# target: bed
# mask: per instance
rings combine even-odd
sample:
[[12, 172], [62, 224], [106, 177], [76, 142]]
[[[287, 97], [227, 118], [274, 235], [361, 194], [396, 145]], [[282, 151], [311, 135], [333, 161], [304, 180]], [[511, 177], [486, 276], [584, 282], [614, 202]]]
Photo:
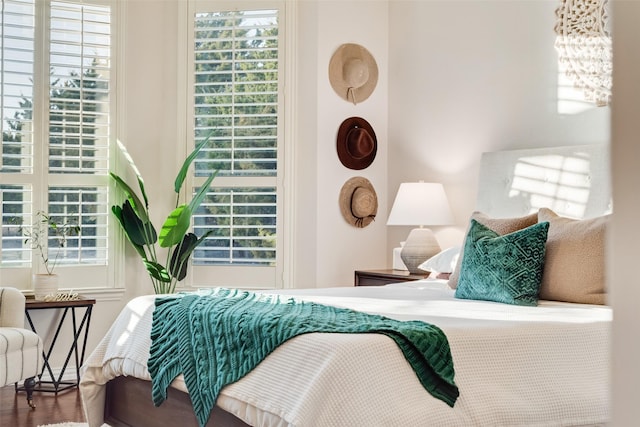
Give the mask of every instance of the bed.
[[[605, 213], [609, 206], [606, 196], [586, 196], [580, 191], [569, 191], [569, 200], [561, 187], [590, 186], [599, 168], [585, 167], [584, 159], [602, 159], [602, 146], [553, 149], [550, 158], [538, 150], [499, 155], [500, 162], [512, 155], [519, 167], [497, 167], [493, 155], [482, 156], [485, 176], [505, 172], [512, 177], [496, 181], [505, 189], [504, 201], [529, 212], [524, 216], [538, 223], [538, 200], [558, 211], [560, 206], [593, 218], [570, 220], [548, 211], [543, 219], [550, 223], [549, 242], [554, 244], [547, 252], [560, 261], [549, 262], [548, 270], [540, 271], [541, 299], [530, 306], [459, 297], [467, 286], [473, 253], [464, 249], [450, 280], [429, 279], [377, 287], [351, 287], [262, 291], [306, 301], [380, 315], [399, 320], [419, 320], [438, 326], [447, 336], [460, 395], [452, 408], [426, 391], [392, 339], [379, 334], [309, 333], [292, 338], [277, 348], [246, 376], [222, 389], [207, 425], [226, 426], [411, 426], [594, 426], [606, 424], [610, 418], [609, 386], [611, 309], [605, 304], [603, 253], [584, 247], [568, 241], [588, 229], [590, 239], [602, 244], [605, 219], [593, 215]], [[156, 296], [143, 296], [128, 302], [105, 337], [83, 364], [80, 388], [89, 425], [136, 426], [197, 425], [183, 376], [178, 376], [171, 385], [167, 400], [156, 409], [151, 402], [148, 364], [152, 318]], [[496, 216], [503, 202], [486, 198], [478, 204]], [[540, 172], [537, 168], [560, 156], [562, 162], [553, 162], [554, 173]], [[549, 184], [560, 201], [555, 204], [549, 202]], [[509, 221], [494, 217], [492, 225]]]
[[[434, 323], [441, 327], [449, 339], [461, 395], [453, 409], [430, 396], [420, 385], [393, 342], [387, 338], [374, 335], [311, 334], [293, 339], [274, 352], [247, 377], [223, 390], [217, 403], [218, 407], [249, 425], [279, 426], [330, 425], [367, 426], [380, 425], [599, 425], [608, 421], [608, 333], [612, 312], [605, 306], [542, 301], [538, 307], [505, 306], [499, 303], [456, 299], [444, 280], [426, 280], [380, 287], [363, 287], [289, 291], [294, 296], [319, 302], [388, 315], [401, 320], [418, 319]], [[131, 301], [123, 311], [105, 339], [86, 361], [81, 386], [91, 425], [101, 425], [104, 399], [112, 400], [117, 395], [129, 402], [129, 408], [145, 418], [154, 413], [131, 403], [129, 395], [102, 386], [114, 378], [125, 376], [151, 380], [146, 367], [154, 296], [144, 296]], [[106, 413], [110, 424], [129, 423], [130, 419], [118, 420], [120, 414]], [[176, 395], [186, 391], [182, 379], [175, 381]]]

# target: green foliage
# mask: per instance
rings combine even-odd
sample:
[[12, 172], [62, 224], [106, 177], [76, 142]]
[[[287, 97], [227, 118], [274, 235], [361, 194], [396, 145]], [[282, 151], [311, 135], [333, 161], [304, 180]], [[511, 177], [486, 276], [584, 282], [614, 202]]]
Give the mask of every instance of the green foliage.
[[18, 225], [19, 231], [24, 237], [24, 243], [29, 244], [32, 250], [36, 250], [48, 274], [52, 275], [58, 261], [60, 251], [58, 250], [53, 260], [50, 259], [48, 252], [50, 242], [54, 241], [60, 250], [66, 246], [68, 236], [77, 235], [80, 231], [80, 227], [76, 224], [72, 222], [66, 222], [58, 223], [48, 214], [42, 211], [38, 211], [31, 226], [24, 226], [19, 218], [12, 218], [12, 222]]
[[[174, 189], [176, 195], [176, 207], [167, 217], [158, 234], [150, 219], [148, 198], [145, 190], [144, 181], [132, 159], [123, 145], [119, 143], [120, 148], [127, 159], [136, 176], [142, 198], [118, 175], [110, 173], [117, 187], [125, 193], [126, 199], [121, 206], [117, 205], [112, 206], [112, 212], [117, 219], [132, 246], [140, 256], [153, 284], [155, 293], [173, 293], [178, 282], [186, 277], [189, 258], [191, 253], [211, 234], [211, 230], [199, 238], [188, 231], [191, 225], [192, 214], [197, 210], [217, 172], [210, 174], [204, 184], [200, 188], [189, 204], [178, 204], [179, 197], [190, 165], [207, 142], [208, 137], [195, 147], [193, 151], [185, 160], [175, 180]], [[156, 244], [160, 247], [167, 248], [167, 260], [163, 265], [158, 259]]]

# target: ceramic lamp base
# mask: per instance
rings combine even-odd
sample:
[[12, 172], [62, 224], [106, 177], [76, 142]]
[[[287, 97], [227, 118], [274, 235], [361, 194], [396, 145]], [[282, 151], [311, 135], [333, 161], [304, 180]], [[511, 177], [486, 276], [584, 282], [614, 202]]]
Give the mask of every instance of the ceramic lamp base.
[[442, 251], [433, 232], [427, 228], [416, 228], [411, 231], [401, 251], [401, 259], [411, 274], [426, 274], [426, 272], [418, 268], [426, 260]]

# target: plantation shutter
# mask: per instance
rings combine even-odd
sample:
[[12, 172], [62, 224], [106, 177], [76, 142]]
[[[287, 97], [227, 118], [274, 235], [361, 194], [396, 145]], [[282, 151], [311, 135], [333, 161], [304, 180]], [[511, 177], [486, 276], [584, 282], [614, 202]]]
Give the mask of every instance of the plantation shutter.
[[6, 0], [2, 2], [2, 38], [1, 42], [2, 68], [1, 78], [2, 82], [2, 127], [3, 133], [1, 165], [3, 173], [31, 173], [33, 166], [32, 158], [33, 148], [33, 128], [32, 119], [34, 64], [35, 31], [34, 14], [34, 6], [32, 1]]
[[56, 248], [53, 253], [60, 251], [65, 264], [86, 265], [107, 265], [108, 231], [107, 226], [109, 215], [107, 175], [110, 131], [111, 23], [109, 7], [65, 2], [51, 2], [50, 18], [49, 63], [51, 71], [49, 82], [49, 136], [48, 165], [49, 173], [48, 210], [52, 216], [60, 218], [74, 218], [81, 227], [81, 236], [71, 236], [65, 249]]
[[218, 174], [194, 219], [195, 234], [201, 235], [212, 229], [213, 233], [194, 253], [195, 282], [210, 284], [213, 270], [218, 284], [228, 286], [257, 287], [275, 287], [277, 282], [279, 238], [281, 225], [279, 221], [279, 155], [281, 135], [281, 104], [280, 45], [281, 11], [278, 7], [266, 9], [242, 8], [242, 2], [236, 2], [234, 10], [215, 9], [205, 2], [197, 2], [199, 8], [193, 12], [192, 50], [193, 66], [192, 84], [193, 102], [194, 143], [210, 139], [195, 162], [196, 190], [203, 177], [216, 170]]
[[[108, 191], [109, 147], [113, 124], [111, 119], [112, 51], [111, 5], [95, 2], [21, 0], [4, 0], [2, 12], [2, 65], [3, 133], [2, 178], [2, 263], [5, 275], [28, 287], [30, 273], [45, 272], [36, 254], [23, 238], [16, 223], [28, 228], [37, 217], [35, 212], [44, 211], [57, 223], [73, 223], [80, 226], [80, 234], [70, 236], [62, 248], [50, 233], [48, 241], [48, 259], [58, 259], [55, 272], [61, 276], [60, 287], [75, 289], [112, 286], [109, 281], [113, 276], [109, 267]], [[33, 41], [43, 39], [43, 44]]]
[[35, 22], [36, 16], [35, 5], [32, 0], [4, 0], [2, 5], [2, 149], [0, 194], [2, 199], [2, 233], [1, 260], [5, 277], [27, 280], [28, 273], [21, 274], [21, 267], [30, 266], [31, 250], [23, 245], [22, 238], [15, 224], [30, 217], [33, 198], [34, 148], [34, 87], [36, 62], [35, 53], [36, 27]]
[[32, 187], [31, 180], [22, 178], [33, 173], [34, 132], [33, 127], [33, 87], [35, 60], [34, 56], [35, 46], [35, 6], [33, 0], [3, 0], [1, 12], [2, 25], [1, 32], [1, 49], [2, 65], [0, 77], [1, 81], [2, 131], [2, 155], [0, 159], [0, 172], [2, 179], [0, 183], [0, 201], [2, 205], [2, 243], [0, 247], [1, 261], [4, 268], [27, 266], [31, 257], [30, 251], [23, 247], [21, 237], [14, 226], [13, 217], [17, 217], [21, 220], [26, 208], [29, 209], [32, 199]]
[[109, 120], [110, 40], [110, 8], [61, 2], [52, 2], [50, 24], [50, 65], [51, 70], [49, 92], [50, 96], [49, 123], [49, 173], [94, 174], [108, 174]]

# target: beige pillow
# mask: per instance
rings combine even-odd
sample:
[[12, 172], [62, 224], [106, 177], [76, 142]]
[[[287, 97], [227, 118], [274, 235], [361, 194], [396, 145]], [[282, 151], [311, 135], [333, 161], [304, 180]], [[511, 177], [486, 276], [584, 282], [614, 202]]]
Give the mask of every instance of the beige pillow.
[[[508, 234], [528, 227], [537, 223], [538, 221], [538, 216], [536, 212], [523, 217], [507, 218], [493, 218], [479, 211], [474, 211], [471, 216], [469, 222], [473, 219], [501, 235]], [[463, 250], [461, 252], [454, 270], [449, 279], [448, 284], [451, 289], [456, 289], [459, 277], [461, 265], [464, 254]], [[467, 227], [467, 231], [465, 233], [465, 240], [470, 228]], [[464, 249], [464, 243], [462, 247]]]
[[548, 221], [550, 223], [546, 248], [545, 263], [539, 297], [541, 299], [590, 304], [606, 304], [605, 277], [605, 234], [610, 215], [589, 219], [578, 220], [559, 216], [551, 210], [546, 208], [541, 208], [538, 213], [538, 222]]

